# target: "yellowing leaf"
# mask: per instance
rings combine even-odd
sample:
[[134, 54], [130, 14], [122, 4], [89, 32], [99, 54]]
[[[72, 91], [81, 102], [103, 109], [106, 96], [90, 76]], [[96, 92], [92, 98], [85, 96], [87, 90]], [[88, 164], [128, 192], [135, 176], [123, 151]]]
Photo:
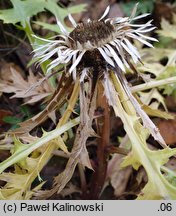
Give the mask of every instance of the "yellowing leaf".
[[[165, 67], [161, 64], [156, 61], [157, 62], [153, 61], [154, 59], [153, 60], [152, 55], [154, 55], [154, 52], [153, 52], [150, 54], [146, 53], [151, 50], [145, 50], [144, 52], [143, 50], [144, 60], [143, 65], [140, 65], [137, 67], [139, 71], [143, 72], [144, 74], [146, 71], [152, 73], [150, 74], [154, 74], [157, 78], [165, 69]], [[150, 62], [145, 61], [147, 60]], [[152, 65], [151, 63], [152, 61]]]
[[[176, 187], [166, 180], [165, 176], [161, 172], [161, 168], [169, 159], [172, 156], [176, 153], [176, 149], [171, 149], [166, 146], [165, 145], [165, 149], [155, 151], [151, 151], [148, 147], [146, 141], [149, 133], [141, 124], [138, 118], [134, 112], [129, 111], [131, 105], [129, 101], [125, 100], [125, 94], [124, 90], [119, 83], [119, 81], [112, 75], [113, 80], [114, 84], [117, 89], [120, 97], [123, 102], [123, 107], [118, 97], [113, 98], [114, 102], [112, 105], [114, 109], [118, 109], [118, 114], [124, 124], [124, 128], [129, 137], [132, 145], [132, 149], [131, 151], [121, 164], [124, 167], [132, 165], [136, 170], [141, 166], [143, 166], [147, 174], [148, 178], [148, 182], [140, 194], [138, 199], [166, 199], [164, 198], [172, 199], [176, 199]], [[157, 128], [153, 131], [157, 133]], [[115, 89], [112, 88], [111, 91], [113, 92]], [[115, 95], [112, 92], [111, 96]]]
[[23, 147], [14, 152], [11, 156], [2, 162], [0, 164], [0, 173], [2, 172], [8, 167], [16, 163], [22, 159], [23, 159], [29, 155], [32, 152], [38, 148], [42, 146], [52, 140], [56, 138], [66, 131], [75, 126], [79, 123], [79, 118], [76, 118], [71, 121], [60, 127], [55, 129], [55, 130], [49, 132], [45, 135], [39, 139], [30, 144], [23, 145]]
[[4, 200], [21, 200], [22, 198], [22, 194], [21, 190], [13, 188], [11, 189], [12, 188], [7, 189], [3, 188], [5, 189], [0, 189], [0, 197]]
[[156, 31], [161, 35], [165, 37], [170, 37], [174, 39], [176, 39], [176, 23], [172, 24], [169, 23], [166, 19], [162, 18], [161, 25], [161, 30]]
[[[4, 199], [29, 199], [33, 196], [33, 192], [38, 193], [38, 190], [42, 188], [43, 183], [36, 188], [32, 189], [31, 186], [32, 183], [37, 176], [41, 179], [39, 175], [41, 170], [52, 156], [53, 151], [59, 147], [67, 153], [67, 148], [64, 143], [60, 136], [63, 133], [79, 123], [79, 118], [72, 120], [72, 122], [63, 124], [68, 121], [69, 117], [71, 114], [77, 100], [79, 87], [78, 81], [75, 86], [74, 90], [70, 99], [69, 106], [65, 114], [61, 120], [60, 123], [56, 129], [50, 132], [43, 131], [43, 137], [36, 139], [30, 144], [23, 144], [16, 138], [16, 144], [12, 156], [7, 159], [0, 164], [0, 168], [1, 172], [9, 166], [18, 163], [19, 166], [15, 166], [15, 174], [8, 176], [8, 174], [5, 176], [9, 178], [4, 179], [7, 183], [0, 191], [1, 192], [0, 196]], [[20, 177], [20, 182], [23, 182], [20, 189], [20, 184], [17, 189], [13, 183], [13, 175], [16, 178]]]
[[170, 119], [174, 119], [174, 115], [171, 114], [157, 109], [153, 109], [149, 106], [143, 104], [142, 107], [145, 112], [150, 116], [158, 117], [161, 118]]
[[[40, 171], [51, 157], [53, 152], [56, 147], [56, 146], [52, 141], [47, 143], [47, 145], [43, 146], [40, 149], [42, 151], [37, 158], [32, 158], [32, 156], [25, 159], [25, 163], [20, 163], [20, 168], [16, 169], [15, 168], [15, 173], [4, 173], [0, 175], [0, 179], [7, 182], [3, 188], [1, 190], [2, 195], [7, 199], [24, 199], [28, 198], [28, 199], [32, 197], [33, 193], [37, 191], [37, 189], [40, 189], [43, 184], [34, 189], [31, 189], [31, 186], [36, 177], [39, 176]], [[8, 194], [10, 190], [10, 197]], [[26, 171], [24, 173], [23, 169], [24, 170]]]
[[[97, 91], [95, 91], [91, 101], [89, 100], [91, 99], [85, 96], [85, 90], [82, 88], [80, 88], [80, 95], [81, 113], [80, 117], [81, 121], [77, 130], [76, 136], [73, 147], [71, 151], [69, 159], [63, 172], [61, 172], [57, 177], [56, 175], [55, 180], [53, 186], [54, 187], [50, 190], [42, 191], [37, 192], [35, 195], [37, 199], [45, 199], [51, 196], [55, 193], [60, 193], [66, 185], [70, 180], [78, 163], [80, 163], [84, 166], [89, 167], [87, 168], [92, 169], [87, 149], [86, 148], [86, 143], [87, 139], [91, 136], [92, 128], [92, 122], [94, 118], [94, 114], [96, 105], [96, 99]], [[76, 93], [77, 91], [78, 86], [78, 82], [77, 82], [74, 89]], [[72, 108], [70, 100], [70, 105], [67, 110], [70, 114], [70, 108]], [[86, 95], [90, 95], [90, 87], [87, 94]], [[75, 97], [75, 94], [72, 94], [73, 98]], [[82, 123], [86, 122], [86, 124]]]
[[62, 150], [66, 153], [69, 153], [67, 147], [64, 142], [62, 138], [60, 136], [56, 139], [52, 141]]
[[157, 100], [158, 104], [157, 102], [157, 107], [153, 107], [153, 108], [157, 109], [161, 103], [165, 109], [166, 111], [167, 109], [167, 108], [165, 104], [163, 96], [160, 94], [156, 88], [151, 89], [149, 92], [138, 92], [138, 93], [140, 96], [140, 100], [141, 100], [143, 104], [148, 105], [150, 105], [152, 109], [152, 106], [151, 102], [153, 99]]

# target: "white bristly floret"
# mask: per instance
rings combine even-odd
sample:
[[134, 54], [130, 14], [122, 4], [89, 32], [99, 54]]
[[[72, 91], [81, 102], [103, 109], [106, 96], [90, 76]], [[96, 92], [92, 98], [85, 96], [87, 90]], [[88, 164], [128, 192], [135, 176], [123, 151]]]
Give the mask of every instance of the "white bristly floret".
[[[132, 22], [141, 19], [149, 15], [150, 14], [143, 14], [136, 17], [135, 16], [137, 8], [137, 3], [134, 8], [130, 17], [124, 17], [112, 18], [104, 19], [107, 15], [110, 9], [109, 5], [102, 16], [97, 22], [104, 22], [104, 25], [108, 24], [113, 26], [114, 31], [106, 38], [101, 39], [101, 34], [100, 36], [100, 40], [92, 44], [89, 40], [83, 44], [78, 41], [75, 41], [71, 38], [69, 33], [59, 20], [57, 20], [57, 23], [62, 33], [62, 34], [58, 36], [60, 38], [57, 40], [49, 39], [45, 39], [33, 36], [42, 41], [43, 45], [38, 46], [34, 51], [35, 55], [34, 56], [40, 64], [51, 58], [53, 59], [48, 66], [48, 71], [50, 71], [56, 67], [61, 64], [71, 65], [68, 71], [73, 75], [75, 80], [77, 76], [76, 72], [78, 66], [87, 50], [98, 50], [109, 66], [113, 67], [118, 66], [123, 72], [130, 67], [126, 58], [127, 54], [131, 57], [132, 61], [136, 64], [140, 59], [140, 55], [136, 47], [132, 44], [131, 40], [137, 40], [143, 44], [149, 47], [153, 47], [150, 41], [158, 41], [154, 38], [146, 35], [145, 34], [155, 29], [151, 24], [152, 20], [151, 20], [144, 24], [135, 24]], [[68, 17], [74, 28], [76, 28], [79, 24], [78, 25], [70, 14]], [[89, 73], [87, 68], [85, 72], [84, 68], [84, 74], [81, 78], [81, 80]], [[90, 25], [93, 21], [92, 22], [89, 18], [86, 23]], [[71, 45], [71, 40], [75, 44], [74, 49]]]

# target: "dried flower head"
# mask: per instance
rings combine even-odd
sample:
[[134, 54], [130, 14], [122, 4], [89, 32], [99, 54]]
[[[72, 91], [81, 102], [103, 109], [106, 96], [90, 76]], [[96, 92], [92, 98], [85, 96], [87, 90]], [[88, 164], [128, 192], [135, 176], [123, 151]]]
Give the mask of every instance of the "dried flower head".
[[73, 31], [69, 33], [58, 19], [57, 22], [62, 33], [56, 40], [50, 40], [39, 38], [47, 43], [34, 50], [35, 56], [39, 61], [41, 63], [51, 58], [52, 56], [57, 55], [55, 59], [51, 61], [48, 67], [48, 72], [60, 64], [66, 65], [70, 74], [72, 74], [74, 79], [79, 75], [82, 82], [86, 76], [91, 76], [92, 72], [93, 71], [104, 73], [106, 67], [117, 67], [124, 72], [126, 68], [130, 68], [130, 60], [131, 58], [135, 64], [140, 60], [140, 55], [136, 47], [131, 43], [131, 39], [135, 39], [152, 48], [152, 44], [147, 41], [157, 41], [155, 38], [144, 35], [146, 33], [151, 31], [156, 28], [151, 25], [152, 20], [151, 20], [144, 24], [133, 24], [133, 22], [149, 15], [150, 14], [145, 14], [135, 17], [137, 7], [137, 3], [130, 17], [118, 17], [105, 19], [109, 11], [110, 7], [107, 7], [102, 17], [98, 20], [91, 20], [89, 19], [85, 22], [77, 24], [71, 15], [69, 15], [69, 19], [74, 27]]
[[[158, 41], [155, 39], [144, 34], [154, 30], [150, 20], [144, 24], [135, 24], [132, 22], [147, 16], [149, 14], [145, 14], [135, 17], [137, 5], [134, 8], [130, 17], [120, 18], [106, 18], [110, 8], [108, 6], [100, 20], [90, 20], [77, 24], [70, 14], [69, 19], [74, 27], [70, 34], [58, 20], [57, 22], [62, 33], [55, 39], [46, 39], [38, 38], [47, 43], [34, 50], [36, 59], [37, 57], [39, 64], [51, 58], [51, 62], [48, 67], [48, 72], [60, 65], [65, 65], [65, 71], [62, 75], [59, 85], [63, 83], [64, 87], [59, 89], [59, 93], [48, 106], [46, 113], [48, 113], [49, 107], [54, 108], [53, 103], [57, 104], [57, 97], [62, 103], [62, 93], [67, 91], [67, 87], [69, 90], [69, 85], [74, 85], [74, 90], [69, 101], [79, 99], [80, 111], [80, 122], [76, 132], [75, 139], [71, 153], [65, 169], [56, 179], [53, 189], [50, 191], [45, 191], [43, 194], [46, 198], [56, 192], [59, 193], [65, 186], [71, 178], [77, 163], [92, 169], [86, 145], [87, 139], [91, 136], [98, 136], [99, 142], [97, 146], [97, 159], [99, 168], [95, 172], [95, 182], [98, 182], [90, 193], [100, 194], [103, 187], [102, 179], [106, 177], [107, 149], [109, 142], [110, 111], [109, 107], [111, 105], [116, 115], [120, 117], [124, 125], [124, 128], [132, 143], [132, 152], [127, 159], [126, 165], [132, 164], [136, 168], [143, 163], [138, 163], [138, 158], [143, 162], [148, 163], [146, 157], [147, 147], [146, 139], [150, 133], [163, 147], [167, 147], [158, 129], [150, 119], [137, 100], [132, 93], [125, 76], [126, 68], [130, 68], [134, 71], [137, 71], [133, 65], [140, 61], [140, 55], [136, 47], [132, 44], [131, 40], [137, 40], [146, 46], [153, 47], [149, 41]], [[95, 117], [95, 111], [98, 107], [102, 108], [100, 117], [97, 117], [96, 122], [97, 126], [96, 135], [92, 127], [93, 121]], [[68, 103], [68, 109], [74, 108], [73, 103]], [[41, 119], [44, 112], [37, 117]], [[69, 80], [65, 75], [66, 72], [69, 76]], [[75, 90], [78, 94], [75, 98]], [[97, 174], [98, 171], [101, 175]]]

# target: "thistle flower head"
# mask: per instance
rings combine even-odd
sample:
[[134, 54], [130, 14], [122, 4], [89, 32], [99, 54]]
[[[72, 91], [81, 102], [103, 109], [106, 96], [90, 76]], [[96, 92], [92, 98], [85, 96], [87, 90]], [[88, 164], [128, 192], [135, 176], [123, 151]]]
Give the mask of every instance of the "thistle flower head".
[[105, 72], [105, 68], [111, 67], [117, 67], [125, 73], [126, 68], [130, 68], [129, 60], [132, 60], [136, 64], [140, 59], [140, 55], [136, 47], [131, 42], [131, 40], [137, 40], [146, 45], [152, 48], [152, 44], [148, 41], [157, 41], [157, 39], [144, 35], [156, 28], [151, 25], [152, 20], [144, 24], [133, 24], [133, 21], [140, 19], [149, 15], [150, 14], [145, 14], [135, 17], [137, 5], [134, 8], [130, 17], [118, 17], [105, 19], [109, 11], [110, 7], [108, 6], [102, 16], [99, 20], [93, 20], [88, 19], [87, 21], [77, 24], [71, 15], [69, 15], [69, 19], [74, 28], [72, 32], [68, 32], [58, 19], [57, 22], [62, 33], [54, 40], [40, 39], [46, 42], [46, 44], [41, 46], [34, 50], [35, 54], [34, 56], [38, 59], [39, 63], [41, 63], [55, 56], [57, 56], [51, 62], [48, 67], [48, 71], [50, 71], [58, 65], [63, 64], [66, 66], [70, 74], [72, 74], [74, 79], [78, 76], [80, 76], [80, 81], [84, 80], [85, 77], [90, 75], [92, 70], [97, 72], [101, 71]]

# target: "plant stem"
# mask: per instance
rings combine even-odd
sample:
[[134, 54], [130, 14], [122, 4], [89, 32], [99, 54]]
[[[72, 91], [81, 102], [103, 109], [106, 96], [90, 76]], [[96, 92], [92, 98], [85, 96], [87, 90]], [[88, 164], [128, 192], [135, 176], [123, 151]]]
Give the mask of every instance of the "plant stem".
[[176, 82], [176, 75], [175, 77], [171, 77], [166, 79], [160, 80], [151, 81], [147, 83], [142, 84], [135, 86], [131, 87], [131, 91], [134, 93], [135, 92], [146, 90], [153, 88], [158, 87], [163, 85], [172, 84]]
[[130, 151], [124, 148], [120, 147], [109, 146], [107, 149], [108, 154], [115, 154], [113, 153], [124, 155], [126, 155], [124, 156], [128, 155], [128, 154]]
[[35, 33], [32, 31], [32, 29], [29, 22], [26, 22], [26, 27], [24, 29], [25, 32], [32, 47], [35, 48], [33, 47], [35, 39], [31, 36]]
[[101, 107], [103, 111], [103, 116], [97, 119], [97, 129], [98, 135], [101, 137], [98, 139], [97, 156], [97, 166], [93, 175], [92, 181], [91, 182], [89, 199], [97, 199], [99, 198], [105, 181], [107, 168], [107, 159], [108, 155], [106, 150], [108, 145], [109, 145], [110, 130], [110, 117], [109, 106], [108, 106], [106, 98], [103, 93], [104, 91], [102, 84], [99, 82], [97, 83], [98, 87], [98, 90], [97, 107]]
[[78, 163], [79, 174], [80, 176], [81, 187], [82, 193], [85, 193], [87, 189], [87, 185], [85, 173], [84, 170], [85, 172], [83, 165], [80, 163]]

